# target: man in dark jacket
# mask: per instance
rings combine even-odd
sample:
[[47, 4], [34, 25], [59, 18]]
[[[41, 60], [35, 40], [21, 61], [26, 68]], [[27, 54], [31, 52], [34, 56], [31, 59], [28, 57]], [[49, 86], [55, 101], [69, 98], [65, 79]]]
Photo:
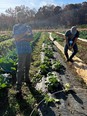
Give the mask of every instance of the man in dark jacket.
[[[67, 61], [73, 62], [73, 59], [72, 59], [76, 54], [78, 52], [77, 41], [77, 40], [79, 36], [79, 31], [78, 31], [76, 26], [74, 26], [69, 30], [65, 33], [65, 35], [66, 43], [64, 48], [64, 52], [67, 59]], [[69, 50], [73, 49], [73, 52], [71, 56], [69, 58], [68, 52], [68, 48]]]

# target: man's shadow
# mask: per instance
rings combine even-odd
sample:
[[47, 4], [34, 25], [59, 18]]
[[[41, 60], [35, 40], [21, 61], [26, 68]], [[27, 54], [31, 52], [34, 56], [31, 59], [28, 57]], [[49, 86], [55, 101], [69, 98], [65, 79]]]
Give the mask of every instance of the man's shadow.
[[24, 116], [29, 116], [33, 109], [32, 108], [29, 103], [28, 103], [26, 99], [24, 99], [22, 94], [16, 94], [16, 99], [19, 105], [20, 110], [21, 114], [22, 112]]
[[[4, 115], [7, 115], [10, 116], [10, 114], [12, 114], [12, 116], [15, 116], [14, 110], [10, 107], [8, 98], [10, 98], [8, 97], [8, 88], [3, 88], [3, 89], [0, 89], [0, 116], [4, 116]], [[7, 112], [7, 113], [6, 112]], [[5, 114], [6, 113], [6, 114]]]
[[77, 96], [76, 92], [74, 90], [70, 90], [70, 93], [73, 97], [79, 104], [83, 105], [83, 101], [81, 100], [79, 96]]
[[[43, 116], [56, 116], [55, 112], [50, 108], [55, 107], [55, 104], [53, 103], [49, 104], [51, 105], [46, 105], [43, 99], [44, 99], [44, 95], [43, 95], [39, 92], [32, 86], [28, 86], [30, 91], [36, 100], [39, 105], [37, 108], [39, 109]], [[81, 97], [78, 97], [75, 91], [71, 90], [70, 90], [67, 92], [63, 91], [53, 95], [58, 99], [63, 99], [65, 102], [67, 99], [69, 94], [71, 94], [76, 101], [80, 104], [81, 104], [82, 106], [83, 102], [80, 98]], [[57, 103], [60, 104], [60, 102]]]
[[[34, 86], [30, 86], [28, 85], [28, 87], [34, 98], [36, 99], [37, 104], [39, 104], [37, 108], [38, 108], [41, 113], [43, 116], [56, 116], [56, 114], [54, 112], [50, 107], [49, 105], [46, 105], [45, 101], [44, 101], [44, 98], [46, 96], [42, 95], [38, 90], [36, 90], [36, 88]], [[54, 103], [51, 104], [51, 107], [54, 107], [55, 106]], [[40, 103], [40, 104], [39, 103]]]
[[59, 93], [55, 94], [55, 97], [60, 100], [61, 99], [63, 99], [65, 102], [67, 99], [69, 94], [71, 94], [74, 99], [80, 104], [83, 105], [83, 101], [81, 100], [79, 96], [77, 96], [76, 92], [72, 90], [67, 91], [69, 92], [63, 92], [63, 91]]

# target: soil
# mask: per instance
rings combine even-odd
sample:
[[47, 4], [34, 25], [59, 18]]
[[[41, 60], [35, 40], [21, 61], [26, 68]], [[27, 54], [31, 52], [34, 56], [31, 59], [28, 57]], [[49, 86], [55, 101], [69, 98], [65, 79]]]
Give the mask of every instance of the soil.
[[[57, 93], [50, 93], [50, 96], [54, 96], [52, 97], [59, 99], [60, 102], [56, 103], [49, 103], [47, 106], [44, 102], [44, 100], [42, 101], [38, 107], [39, 115], [42, 116], [87, 116], [87, 88], [86, 84], [76, 75], [75, 74], [70, 68], [71, 68], [65, 61], [65, 60], [60, 53], [59, 49], [54, 45], [54, 60], [60, 60], [60, 61], [64, 68], [59, 72], [57, 72], [58, 77], [60, 77], [61, 81], [61, 82], [63, 85], [67, 83], [71, 84], [70, 85], [70, 90], [67, 92], [62, 91], [60, 92], [57, 91]], [[39, 89], [42, 88], [45, 93], [48, 94], [46, 90], [44, 89], [46, 88], [45, 83], [45, 79], [43, 78], [41, 83], [39, 83]]]

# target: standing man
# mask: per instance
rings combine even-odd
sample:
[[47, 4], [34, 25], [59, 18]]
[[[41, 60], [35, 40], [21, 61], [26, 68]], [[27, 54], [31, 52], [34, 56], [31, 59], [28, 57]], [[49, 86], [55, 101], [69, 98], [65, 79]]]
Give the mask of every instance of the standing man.
[[13, 36], [15, 39], [16, 46], [18, 58], [18, 62], [17, 75], [17, 90], [20, 94], [21, 90], [22, 83], [24, 80], [24, 76], [25, 78], [25, 82], [28, 84], [30, 84], [29, 73], [30, 66], [31, 56], [32, 48], [31, 50], [30, 41], [31, 41], [33, 40], [33, 36], [31, 27], [29, 26], [25, 23], [27, 20], [27, 14], [21, 11], [19, 11], [16, 16], [17, 22], [18, 23], [13, 26]]
[[[77, 40], [79, 36], [79, 31], [78, 31], [76, 26], [73, 26], [72, 28], [65, 33], [65, 38], [66, 42], [64, 50], [65, 55], [67, 59], [67, 63], [69, 61], [73, 63], [74, 62], [73, 59], [74, 55], [75, 56], [78, 51], [77, 42]], [[73, 52], [71, 56], [69, 58], [68, 52], [68, 48], [69, 50], [73, 49]]]

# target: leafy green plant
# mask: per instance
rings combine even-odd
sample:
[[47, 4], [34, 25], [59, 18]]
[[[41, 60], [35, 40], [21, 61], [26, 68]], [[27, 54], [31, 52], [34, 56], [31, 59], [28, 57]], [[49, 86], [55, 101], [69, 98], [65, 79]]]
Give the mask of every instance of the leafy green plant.
[[0, 42], [4, 41], [5, 40], [11, 39], [11, 35], [9, 35], [1, 34], [0, 37]]
[[0, 75], [0, 89], [1, 89], [5, 88], [10, 87], [11, 84], [9, 84], [9, 80], [5, 77], [2, 75]]
[[33, 82], [37, 82], [41, 80], [43, 76], [41, 74], [37, 73], [38, 74], [35, 74], [33, 78]]
[[36, 43], [40, 37], [41, 36], [41, 32], [37, 32], [39, 33], [34, 33], [34, 38], [33, 36], [34, 40], [31, 42], [30, 43], [30, 44], [33, 50]]
[[60, 61], [54, 61], [52, 67], [52, 69], [56, 71], [60, 71], [61, 67], [62, 69], [62, 63], [61, 65]]
[[67, 82], [64, 86], [66, 92], [70, 90], [70, 84], [68, 83]]
[[44, 65], [45, 63], [47, 67], [48, 66], [50, 68], [52, 64], [51, 65], [51, 60], [47, 57], [45, 57], [44, 60]]
[[2, 71], [2, 72], [6, 73], [10, 73], [12, 76], [16, 75], [17, 65], [17, 59], [18, 61], [17, 56], [15, 50], [14, 51], [10, 51], [8, 55], [4, 57], [0, 58], [0, 68]]
[[46, 104], [48, 105], [49, 103], [54, 102], [59, 102], [59, 99], [54, 98], [46, 94], [44, 99]]
[[3, 55], [8, 53], [10, 51], [8, 50], [13, 50], [15, 46], [14, 41], [14, 39], [11, 39], [7, 40], [0, 42], [0, 55]]
[[87, 31], [85, 29], [84, 31], [80, 31], [80, 38], [87, 39]]
[[56, 75], [56, 74], [49, 73], [48, 77], [47, 78], [46, 84], [48, 89], [48, 91], [53, 92], [57, 90], [58, 90], [58, 88], [60, 85], [60, 80], [56, 78], [58, 78]]
[[53, 58], [53, 51], [52, 50], [48, 48], [48, 49], [45, 50], [45, 55], [49, 58]]
[[49, 58], [47, 57], [46, 58], [45, 56], [44, 61], [40, 66], [40, 70], [42, 75], [43, 74], [46, 75], [50, 70], [51, 72], [51, 62]]
[[43, 41], [43, 42], [48, 45], [52, 45], [53, 44], [52, 40], [51, 42], [49, 38], [48, 38]]
[[43, 62], [40, 66], [40, 68], [41, 74], [46, 75], [49, 71], [49, 67], [45, 64]]

